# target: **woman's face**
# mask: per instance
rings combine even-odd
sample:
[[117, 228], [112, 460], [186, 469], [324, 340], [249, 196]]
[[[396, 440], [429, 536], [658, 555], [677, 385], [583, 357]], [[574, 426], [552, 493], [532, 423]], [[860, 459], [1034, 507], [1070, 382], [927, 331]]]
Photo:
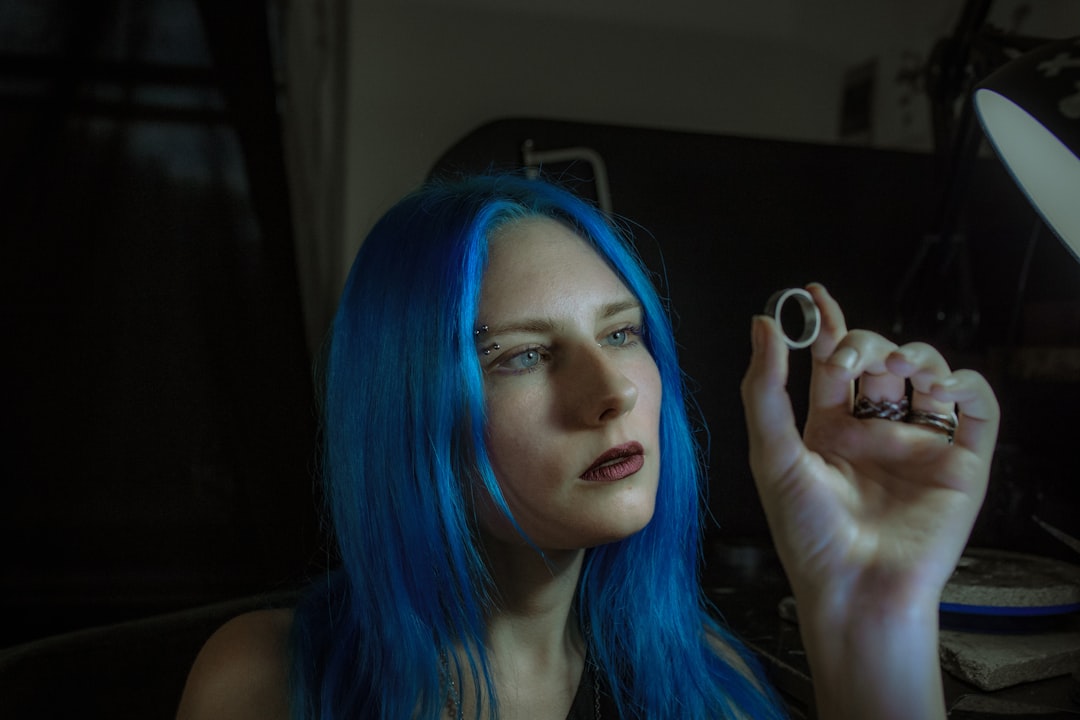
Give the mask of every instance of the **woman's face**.
[[[652, 517], [659, 476], [659, 420], [661, 385], [658, 369], [642, 338], [642, 311], [635, 297], [585, 241], [557, 221], [536, 218], [517, 222], [500, 231], [490, 243], [489, 262], [483, 281], [478, 325], [489, 328], [477, 335], [477, 350], [484, 375], [487, 413], [487, 445], [494, 472], [512, 513], [528, 537], [540, 548], [556, 550], [589, 547], [621, 539], [643, 528]], [[481, 521], [487, 533], [513, 544], [523, 542], [499, 511], [482, 502]]]

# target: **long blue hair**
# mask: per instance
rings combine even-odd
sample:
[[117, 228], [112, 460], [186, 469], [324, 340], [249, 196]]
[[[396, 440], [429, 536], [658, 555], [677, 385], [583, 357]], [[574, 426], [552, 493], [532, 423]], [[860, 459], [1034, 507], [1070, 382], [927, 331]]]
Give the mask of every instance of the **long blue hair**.
[[[470, 515], [469, 483], [481, 482], [509, 516], [485, 452], [483, 384], [473, 336], [489, 238], [501, 225], [537, 215], [563, 221], [594, 247], [642, 304], [646, 342], [659, 369], [663, 388], [660, 421], [660, 478], [654, 516], [643, 530], [620, 541], [587, 550], [575, 604], [591, 661], [598, 667], [622, 718], [781, 717], [778, 706], [751, 658], [711, 615], [698, 580], [704, 478], [667, 311], [637, 254], [613, 224], [590, 204], [550, 183], [514, 175], [489, 175], [433, 182], [399, 202], [377, 223], [357, 253], [334, 320], [324, 365], [324, 488], [341, 566], [316, 583], [297, 608], [291, 641], [293, 716], [307, 720], [437, 718], [446, 706], [448, 679], [461, 672], [472, 675], [477, 707], [497, 708], [484, 649], [486, 623], [495, 594]], [[469, 651], [465, 668], [449, 667], [455, 646]]]

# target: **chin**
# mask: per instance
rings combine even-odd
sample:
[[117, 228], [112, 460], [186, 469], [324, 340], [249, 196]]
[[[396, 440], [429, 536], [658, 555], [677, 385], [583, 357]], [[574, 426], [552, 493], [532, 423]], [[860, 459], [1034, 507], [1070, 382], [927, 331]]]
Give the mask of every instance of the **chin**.
[[594, 547], [620, 541], [630, 537], [644, 529], [653, 518], [653, 506], [650, 502], [648, 507], [636, 512], [627, 512], [620, 514], [618, 523], [598, 530], [601, 538], [587, 546]]
[[629, 532], [619, 533], [613, 533], [608, 536], [599, 539], [586, 545], [584, 549], [590, 549], [616, 543], [628, 539], [642, 530], [647, 524]]

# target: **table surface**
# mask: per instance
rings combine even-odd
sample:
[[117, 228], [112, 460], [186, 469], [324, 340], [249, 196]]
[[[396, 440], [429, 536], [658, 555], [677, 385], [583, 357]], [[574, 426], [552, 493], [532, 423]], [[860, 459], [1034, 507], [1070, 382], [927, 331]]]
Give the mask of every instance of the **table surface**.
[[[787, 703], [793, 718], [814, 718], [813, 689], [808, 665], [796, 622], [781, 616], [780, 603], [791, 595], [789, 587], [776, 561], [766, 556], [731, 568], [715, 563], [708, 565], [703, 575], [705, 591], [724, 622], [760, 659], [770, 679]], [[1080, 718], [1080, 690], [1075, 679], [1068, 675], [986, 692], [943, 672], [945, 696], [949, 717], [961, 720], [977, 720], [1035, 715], [1046, 720], [1057, 718]]]

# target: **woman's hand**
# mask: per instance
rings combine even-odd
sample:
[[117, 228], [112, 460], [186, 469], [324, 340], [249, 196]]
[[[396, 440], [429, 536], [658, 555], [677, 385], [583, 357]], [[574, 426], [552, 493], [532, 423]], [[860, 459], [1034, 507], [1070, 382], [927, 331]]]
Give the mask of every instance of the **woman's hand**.
[[[897, 346], [874, 332], [848, 331], [840, 307], [819, 284], [808, 289], [822, 313], [822, 330], [814, 346], [808, 417], [800, 438], [786, 390], [788, 351], [774, 320], [756, 316], [753, 327], [753, 356], [742, 386], [750, 443], [750, 463], [779, 555], [794, 589], [822, 717], [931, 717], [942, 712], [937, 657], [937, 607], [942, 590], [964, 547], [985, 494], [999, 419], [998, 403], [985, 379], [975, 371], [951, 371], [940, 352], [922, 343]], [[959, 415], [953, 444], [944, 433], [923, 425], [880, 419], [859, 419], [852, 415], [856, 392], [874, 402], [903, 399], [909, 383], [912, 410]], [[930, 664], [932, 672], [906, 667]]]

